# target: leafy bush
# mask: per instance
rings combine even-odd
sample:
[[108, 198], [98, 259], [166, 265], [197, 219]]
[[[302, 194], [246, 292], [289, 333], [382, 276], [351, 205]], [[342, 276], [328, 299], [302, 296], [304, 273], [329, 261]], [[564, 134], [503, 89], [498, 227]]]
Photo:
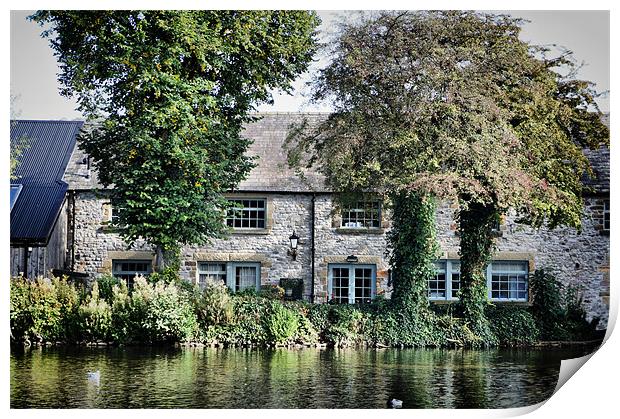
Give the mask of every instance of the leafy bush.
[[83, 339], [90, 341], [107, 341], [110, 337], [112, 322], [112, 311], [108, 303], [100, 297], [98, 282], [95, 282], [90, 295], [78, 308], [78, 321], [80, 331]]
[[586, 312], [583, 306], [583, 297], [576, 286], [569, 285], [566, 289], [564, 297], [564, 303], [566, 315], [565, 324], [565, 329], [572, 340], [593, 340], [601, 337], [599, 332], [596, 329], [600, 320], [597, 316], [590, 321], [586, 320]]
[[78, 299], [77, 291], [69, 285], [65, 279], [52, 278], [51, 280], [39, 278], [33, 282], [21, 277], [11, 279], [10, 302], [10, 319], [11, 335], [14, 340], [41, 343], [68, 339], [68, 331], [74, 323]]
[[497, 337], [499, 344], [506, 346], [517, 346], [530, 345], [538, 341], [540, 337], [540, 332], [535, 319], [527, 307], [504, 305], [499, 305], [495, 306], [491, 306], [487, 310], [487, 316], [490, 321], [491, 332]]
[[124, 283], [105, 276], [95, 283], [90, 294], [81, 294], [77, 287], [63, 279], [27, 281], [23, 278], [11, 279], [10, 313], [11, 335], [14, 341], [41, 343], [57, 341], [108, 340], [118, 343], [134, 343], [184, 342], [195, 339], [208, 343], [231, 345], [256, 346], [293, 343], [312, 344], [319, 342], [341, 347], [361, 344], [396, 346], [477, 347], [495, 345], [529, 345], [540, 339], [567, 340], [588, 340], [600, 337], [596, 330], [597, 318], [588, 323], [579, 290], [573, 287], [564, 288], [552, 275], [544, 271], [537, 271], [531, 280], [534, 297], [533, 307], [500, 305], [486, 307], [485, 314], [490, 326], [490, 336], [479, 337], [463, 318], [456, 317], [452, 305], [421, 307], [415, 304], [409, 305], [379, 298], [367, 305], [312, 304], [301, 301], [280, 301], [276, 295], [252, 291], [231, 294], [224, 284], [210, 285], [202, 292], [193, 284], [162, 280], [150, 283], [142, 277], [136, 277], [134, 290], [130, 293]]
[[213, 284], [209, 283], [201, 294], [199, 294], [194, 303], [199, 322], [201, 326], [206, 327], [213, 325], [217, 325], [230, 323], [233, 317], [233, 303], [228, 289], [225, 284]]
[[330, 344], [341, 347], [348, 346], [363, 342], [363, 338], [364, 324], [366, 320], [365, 315], [356, 306], [344, 305], [329, 305], [328, 324], [323, 332], [325, 341]]
[[197, 327], [197, 320], [192, 306], [189, 301], [181, 296], [177, 287], [173, 284], [167, 284], [161, 281], [150, 285], [143, 276], [137, 276], [134, 282], [134, 288], [129, 304], [131, 314], [130, 323], [133, 327], [132, 334], [137, 341], [149, 343], [164, 342], [183, 342], [191, 340]]
[[299, 322], [298, 315], [293, 311], [285, 307], [280, 302], [273, 301], [271, 305], [269, 314], [265, 319], [268, 335], [271, 343], [280, 344], [290, 343], [296, 335], [299, 327]]
[[530, 281], [534, 297], [532, 308], [532, 313], [540, 330], [541, 340], [561, 340], [566, 341], [596, 339], [601, 337], [599, 331], [596, 330], [599, 321], [597, 317], [590, 321], [586, 321], [586, 313], [583, 307], [583, 301], [578, 288], [572, 285], [565, 288], [549, 271], [541, 270], [536, 270]]
[[564, 327], [564, 322], [566, 313], [562, 303], [563, 286], [551, 273], [543, 269], [539, 269], [534, 272], [530, 279], [530, 284], [533, 295], [532, 312], [536, 320], [540, 333], [542, 339], [549, 340], [562, 340], [568, 338], [567, 333]]
[[285, 292], [284, 288], [277, 285], [271, 284], [263, 285], [258, 293], [262, 297], [275, 300], [282, 300], [284, 296]]
[[122, 281], [118, 284], [113, 286], [112, 291], [111, 320], [112, 324], [110, 334], [112, 341], [119, 343], [126, 343], [132, 340], [132, 335], [134, 332], [134, 323], [131, 300], [128, 289], [124, 281]]
[[105, 300], [108, 304], [112, 304], [113, 298], [113, 287], [120, 284], [119, 279], [114, 277], [110, 274], [105, 274], [100, 277], [96, 281], [98, 285], [99, 292], [99, 296]]

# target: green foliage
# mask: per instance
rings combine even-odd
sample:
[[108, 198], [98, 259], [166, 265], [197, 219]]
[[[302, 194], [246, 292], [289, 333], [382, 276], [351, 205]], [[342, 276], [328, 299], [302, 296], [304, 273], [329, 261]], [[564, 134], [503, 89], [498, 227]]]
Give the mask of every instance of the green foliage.
[[263, 297], [276, 300], [282, 300], [284, 296], [285, 290], [281, 287], [277, 285], [271, 284], [261, 286], [260, 290], [257, 294]]
[[98, 284], [99, 296], [105, 300], [109, 304], [111, 304], [113, 299], [113, 288], [115, 285], [119, 285], [121, 281], [110, 274], [105, 274], [95, 280]]
[[15, 173], [19, 164], [20, 164], [20, 159], [25, 150], [29, 147], [29, 141], [27, 137], [22, 137], [22, 138], [15, 140], [10, 143], [10, 181], [16, 180], [19, 178]]
[[78, 324], [82, 339], [93, 342], [98, 341], [108, 341], [110, 336], [112, 323], [112, 311], [110, 306], [104, 299], [100, 297], [98, 282], [95, 282], [90, 295], [86, 299], [78, 308]]
[[534, 295], [532, 307], [532, 311], [541, 332], [541, 340], [592, 340], [600, 337], [596, 329], [599, 319], [597, 318], [587, 321], [582, 299], [578, 288], [574, 286], [564, 287], [551, 272], [544, 269], [537, 269], [530, 279], [530, 286]]
[[487, 316], [489, 319], [491, 332], [495, 335], [499, 343], [504, 346], [521, 346], [534, 344], [540, 339], [540, 332], [533, 315], [527, 307], [506, 305], [497, 305], [487, 307]]
[[[575, 66], [569, 51], [554, 59], [549, 49], [530, 45], [519, 39], [522, 21], [509, 16], [467, 11], [380, 12], [341, 26], [331, 48], [333, 58], [313, 82], [313, 98], [315, 102], [329, 101], [334, 110], [325, 120], [312, 124], [304, 120], [290, 130], [287, 142], [289, 164], [298, 168], [317, 165], [332, 189], [340, 191], [380, 191], [399, 202], [399, 194], [429, 195], [457, 203], [461, 238], [461, 313], [467, 322], [467, 327], [485, 342], [494, 339], [484, 313], [486, 298], [483, 270], [492, 252], [492, 221], [512, 207], [524, 223], [554, 227], [560, 224], [580, 227], [583, 204], [581, 178], [591, 169], [582, 149], [609, 145], [609, 131], [600, 120], [601, 115], [594, 100], [597, 94], [591, 83], [571, 80]], [[401, 271], [395, 280], [395, 298], [401, 299], [404, 291], [420, 296], [422, 280], [430, 271], [412, 277], [407, 254], [424, 243], [413, 240], [400, 221], [392, 238], [393, 270]], [[394, 205], [395, 217], [399, 217], [399, 207]], [[425, 262], [414, 269], [424, 269]]]
[[225, 284], [213, 284], [209, 283], [204, 290], [195, 301], [195, 308], [197, 313], [199, 324], [203, 327], [207, 327], [213, 325], [229, 324], [233, 318], [233, 303], [228, 288]]
[[47, 279], [39, 278], [35, 281], [29, 281], [21, 277], [11, 279], [10, 302], [10, 323], [12, 340], [41, 343], [68, 339], [74, 329], [76, 312], [78, 304], [78, 293], [72, 286], [68, 285], [65, 278], [57, 278]]
[[432, 197], [419, 195], [406, 191], [396, 194], [392, 200], [393, 207], [392, 216], [393, 226], [388, 235], [388, 248], [389, 260], [392, 272], [394, 290], [392, 298], [395, 302], [408, 309], [413, 316], [420, 309], [428, 309], [427, 285], [429, 280], [435, 278], [435, 267], [434, 263], [437, 258], [439, 247], [436, 239], [435, 216], [435, 202]]
[[324, 332], [325, 341], [330, 344], [340, 347], [350, 346], [358, 343], [362, 343], [363, 330], [365, 318], [364, 313], [354, 306], [345, 304], [343, 305], [332, 305], [329, 314], [329, 323]]
[[178, 288], [173, 284], [166, 284], [162, 282], [158, 282], [152, 285], [147, 283], [145, 277], [137, 277], [134, 283], [134, 287], [129, 306], [133, 331], [132, 335], [135, 340], [148, 343], [165, 342], [186, 342], [193, 338], [197, 325], [197, 321], [192, 304], [180, 294]]
[[299, 327], [299, 317], [295, 312], [285, 307], [280, 302], [273, 301], [271, 305], [271, 310], [269, 314], [265, 319], [268, 335], [270, 342], [277, 344], [283, 344], [290, 343], [297, 334]]
[[594, 100], [597, 94], [591, 83], [573, 80], [575, 65], [570, 52], [563, 51], [559, 58], [551, 57], [550, 49], [528, 44], [518, 38], [524, 21], [508, 16], [469, 11], [406, 11], [379, 13], [342, 25], [331, 47], [332, 59], [316, 78], [313, 85], [313, 99], [318, 102], [328, 101], [335, 110], [326, 120], [315, 125], [301, 123], [291, 131], [289, 161], [296, 166], [318, 164], [333, 190], [376, 190], [390, 192], [406, 190], [448, 199], [465, 207], [471, 202], [493, 207], [499, 213], [513, 207], [528, 222], [538, 226], [546, 220], [552, 226], [559, 224], [579, 226], [583, 204], [581, 176], [590, 168], [581, 148], [609, 144], [609, 131], [600, 120], [601, 115]]
[[124, 281], [121, 281], [119, 285], [114, 285], [112, 291], [112, 320], [111, 337], [114, 342], [121, 343], [127, 343], [133, 340], [134, 329], [133, 309], [132, 311], [131, 298], [128, 289]]
[[570, 285], [566, 289], [564, 296], [564, 303], [566, 314], [565, 326], [568, 333], [572, 340], [580, 341], [600, 338], [601, 334], [596, 330], [600, 319], [595, 316], [591, 321], [587, 321], [586, 316], [586, 312], [583, 306], [583, 297], [577, 287]]
[[461, 209], [458, 214], [461, 250], [460, 251], [460, 278], [461, 284], [459, 292], [459, 300], [457, 304], [459, 311], [467, 321], [470, 329], [485, 342], [493, 338], [489, 327], [488, 320], [485, 315], [485, 308], [488, 303], [486, 276], [486, 268], [490, 260], [494, 247], [492, 231], [497, 214], [493, 206], [476, 203], [468, 205], [467, 209]]
[[560, 340], [567, 337], [567, 333], [563, 325], [566, 312], [563, 306], [563, 298], [564, 288], [562, 284], [557, 280], [553, 274], [543, 269], [539, 269], [534, 272], [529, 281], [531, 292], [533, 293], [532, 312], [535, 317], [540, 330], [542, 339], [549, 340]]
[[[94, 282], [92, 291], [81, 299], [76, 287], [62, 279], [30, 281], [20, 278], [11, 279], [11, 332], [13, 341], [41, 343], [63, 340], [69, 342], [111, 341], [119, 344], [142, 343], [150, 344], [194, 341], [227, 346], [312, 345], [320, 343], [342, 347], [359, 345], [409, 347], [470, 347], [531, 345], [539, 339], [588, 340], [601, 338], [596, 329], [597, 319], [587, 322], [578, 290], [571, 287], [557, 299], [552, 293], [560, 288], [556, 279], [545, 272], [537, 270], [534, 288], [539, 294], [532, 308], [507, 305], [485, 306], [489, 332], [482, 336], [459, 311], [455, 304], [413, 309], [393, 300], [377, 299], [369, 304], [311, 304], [301, 301], [281, 301], [250, 292], [231, 294], [224, 285], [210, 284], [202, 293], [193, 287], [191, 293], [186, 292], [175, 283], [158, 282], [149, 284], [143, 277], [136, 277], [134, 292], [130, 293], [123, 282], [113, 285], [109, 304], [101, 295], [98, 282]], [[556, 322], [543, 331], [544, 320], [550, 318], [550, 312], [556, 312]]]
[[292, 81], [307, 68], [317, 47], [315, 30], [320, 22], [315, 13], [302, 11], [209, 11], [205, 10], [83, 11], [56, 11], [37, 11], [30, 19], [52, 27], [42, 33], [50, 41], [60, 65], [61, 94], [76, 97], [81, 112], [89, 119], [102, 121], [81, 137], [80, 145], [91, 157], [101, 183], [105, 186], [114, 185], [112, 201], [119, 210], [115, 227], [129, 243], [141, 237], [158, 247], [164, 266], [167, 253], [175, 254], [181, 244], [200, 244], [213, 237], [221, 237], [227, 230], [222, 218], [230, 204], [223, 194], [232, 189], [248, 174], [255, 163], [244, 154], [251, 142], [241, 135], [243, 123], [253, 119], [250, 113], [258, 104], [271, 102], [271, 89], [290, 90]]

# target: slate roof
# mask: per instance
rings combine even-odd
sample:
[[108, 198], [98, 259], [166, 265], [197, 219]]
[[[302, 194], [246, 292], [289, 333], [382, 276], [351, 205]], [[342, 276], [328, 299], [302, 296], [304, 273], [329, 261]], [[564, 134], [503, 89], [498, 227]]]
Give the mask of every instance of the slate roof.
[[[289, 127], [293, 123], [307, 117], [310, 124], [324, 118], [326, 114], [314, 113], [263, 113], [260, 120], [247, 124], [241, 135], [254, 140], [246, 153], [250, 156], [256, 156], [258, 165], [252, 170], [247, 179], [241, 182], [236, 191], [241, 192], [319, 192], [326, 191], [324, 184], [324, 177], [314, 170], [304, 170], [304, 181], [293, 170], [288, 168], [286, 153], [282, 147], [286, 139]], [[90, 170], [86, 153], [76, 147], [67, 168], [64, 179], [72, 190], [89, 190], [102, 188], [98, 181], [95, 170]]]
[[[243, 135], [253, 140], [247, 154], [251, 156], [258, 156], [258, 166], [253, 169], [247, 179], [240, 183], [237, 192], [328, 192], [322, 175], [315, 170], [304, 170], [305, 182], [293, 171], [288, 168], [286, 154], [282, 147], [286, 139], [289, 128], [291, 124], [299, 121], [303, 118], [307, 118], [310, 124], [317, 123], [326, 117], [326, 114], [316, 113], [262, 113], [260, 120], [248, 124], [243, 131]], [[65, 179], [69, 184], [69, 189], [96, 189], [101, 187], [96, 178], [96, 173], [88, 170], [87, 155], [76, 147], [66, 172]], [[589, 186], [596, 192], [603, 193], [609, 192], [609, 149], [605, 147], [596, 150], [583, 150], [591, 161], [596, 177], [592, 179], [584, 179], [584, 183]], [[604, 123], [609, 124], [609, 113], [604, 118]]]
[[239, 183], [238, 191], [300, 192], [306, 192], [313, 191], [318, 192], [327, 191], [325, 186], [324, 177], [315, 170], [304, 170], [304, 181], [299, 177], [293, 169], [289, 169], [286, 152], [283, 148], [291, 124], [300, 122], [303, 118], [307, 119], [309, 124], [314, 124], [325, 118], [327, 114], [313, 113], [263, 113], [261, 119], [247, 125], [242, 135], [253, 140], [253, 144], [249, 148], [248, 155], [258, 156], [258, 166], [253, 169], [247, 179]]
[[11, 243], [32, 244], [37, 245], [46, 244], [59, 215], [68, 185], [63, 180], [64, 173], [76, 143], [76, 137], [83, 124], [83, 121], [58, 121], [16, 120], [11, 122], [10, 131], [11, 145], [20, 143], [25, 145], [14, 174], [18, 177], [10, 183], [21, 184], [23, 187], [11, 211]]

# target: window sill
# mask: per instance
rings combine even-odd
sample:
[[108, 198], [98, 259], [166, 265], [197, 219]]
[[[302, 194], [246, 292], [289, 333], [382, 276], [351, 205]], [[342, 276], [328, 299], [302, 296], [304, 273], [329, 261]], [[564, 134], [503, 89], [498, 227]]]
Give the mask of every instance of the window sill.
[[374, 228], [376, 227], [371, 228], [367, 228], [355, 227], [356, 228], [348, 227], [340, 227], [335, 229], [337, 233], [346, 234], [377, 234], [379, 235], [384, 233], [384, 229], [382, 228]]
[[255, 229], [253, 228], [241, 229], [237, 228], [239, 229], [231, 229], [230, 232], [233, 235], [266, 235], [270, 234], [271, 230], [267, 228], [268, 229]]

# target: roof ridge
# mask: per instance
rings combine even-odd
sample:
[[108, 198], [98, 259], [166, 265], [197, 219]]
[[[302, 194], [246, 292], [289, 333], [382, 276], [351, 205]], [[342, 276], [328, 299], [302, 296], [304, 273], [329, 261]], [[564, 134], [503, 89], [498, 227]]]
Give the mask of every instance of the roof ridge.
[[43, 119], [11, 119], [10, 122], [18, 122], [39, 123], [51, 123], [49, 122], [58, 123], [67, 123], [74, 124], [87, 122], [84, 120], [65, 120]]

